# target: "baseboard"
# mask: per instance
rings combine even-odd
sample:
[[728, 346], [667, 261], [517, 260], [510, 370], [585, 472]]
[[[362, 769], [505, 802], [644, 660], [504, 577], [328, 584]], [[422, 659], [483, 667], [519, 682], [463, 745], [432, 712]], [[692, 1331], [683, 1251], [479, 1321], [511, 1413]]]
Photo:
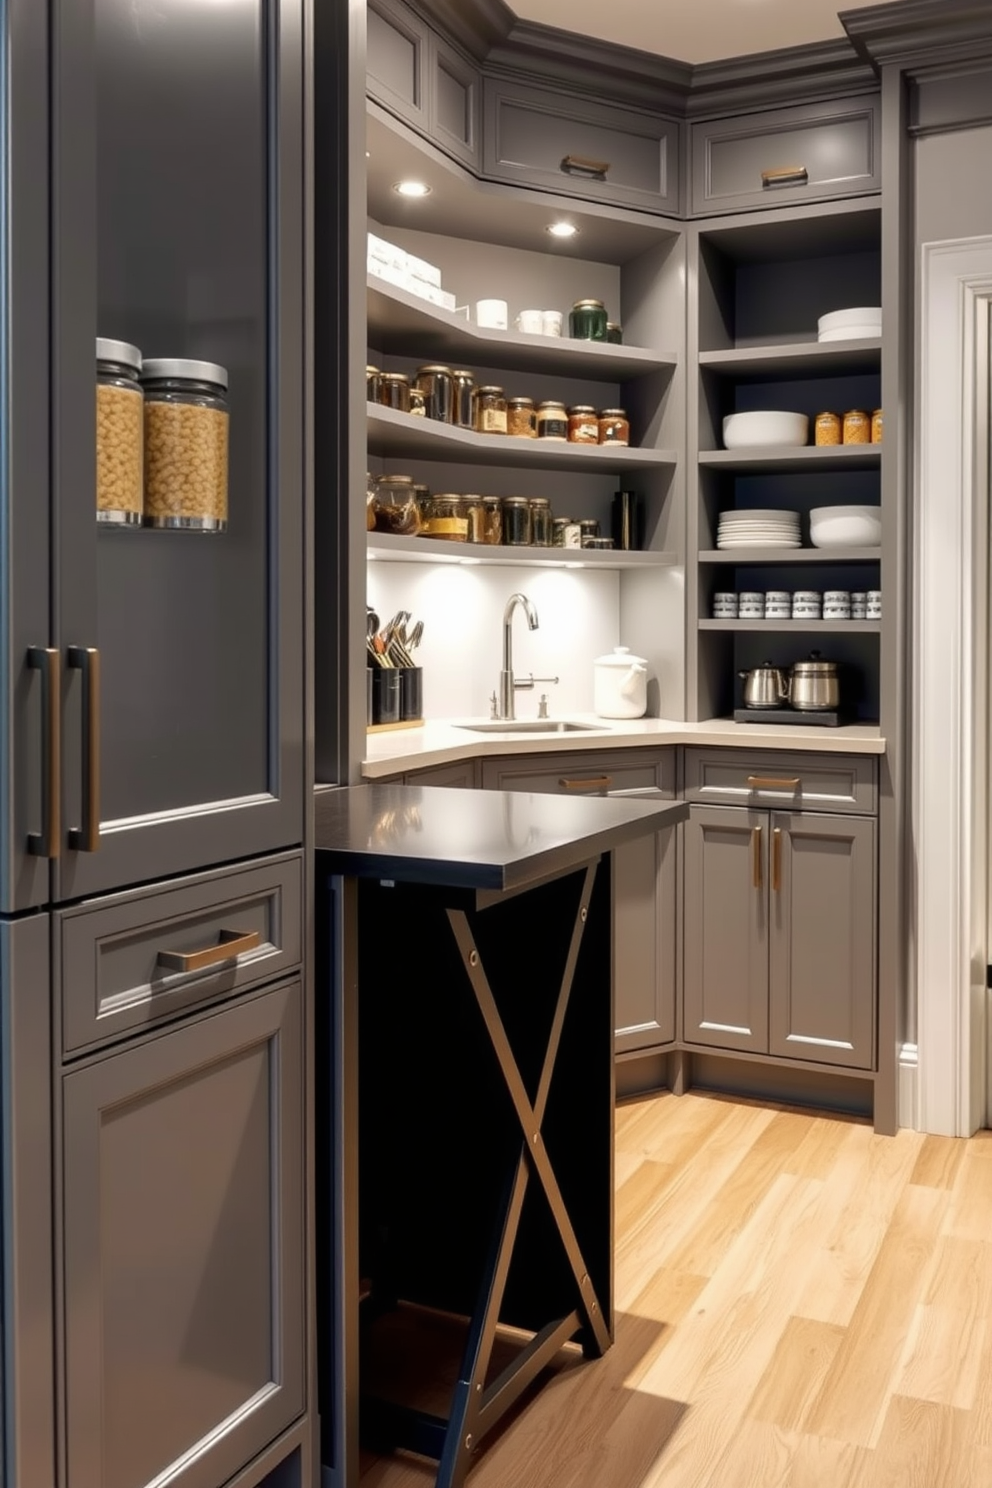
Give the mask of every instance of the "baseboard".
[[897, 1098], [897, 1117], [899, 1128], [905, 1127], [914, 1130], [919, 1130], [918, 1044], [914, 1043], [906, 1043], [901, 1046], [899, 1054]]

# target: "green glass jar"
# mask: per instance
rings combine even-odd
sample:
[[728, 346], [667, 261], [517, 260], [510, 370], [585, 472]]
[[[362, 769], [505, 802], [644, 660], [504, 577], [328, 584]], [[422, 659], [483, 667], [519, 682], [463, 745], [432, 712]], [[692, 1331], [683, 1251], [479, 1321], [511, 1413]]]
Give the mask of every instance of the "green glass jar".
[[607, 340], [607, 313], [603, 302], [595, 299], [582, 299], [574, 303], [569, 315], [569, 333], [572, 338], [604, 342]]

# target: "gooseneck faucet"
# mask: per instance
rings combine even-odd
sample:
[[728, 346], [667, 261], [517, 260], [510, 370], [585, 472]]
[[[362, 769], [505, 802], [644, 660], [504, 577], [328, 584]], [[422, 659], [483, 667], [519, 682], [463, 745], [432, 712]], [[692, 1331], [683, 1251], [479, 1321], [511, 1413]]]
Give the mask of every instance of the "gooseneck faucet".
[[499, 683], [499, 717], [511, 720], [515, 718], [515, 684], [512, 661], [512, 619], [515, 608], [519, 605], [524, 609], [530, 631], [536, 630], [539, 624], [536, 609], [530, 600], [522, 593], [516, 592], [510, 596], [505, 605], [503, 616], [503, 635], [502, 666]]

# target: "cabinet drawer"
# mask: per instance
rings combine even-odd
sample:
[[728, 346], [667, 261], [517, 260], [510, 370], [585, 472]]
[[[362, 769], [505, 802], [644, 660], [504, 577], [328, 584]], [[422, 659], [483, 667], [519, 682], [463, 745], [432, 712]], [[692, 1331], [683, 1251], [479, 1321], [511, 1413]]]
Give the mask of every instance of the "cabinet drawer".
[[550, 756], [528, 756], [482, 761], [483, 788], [541, 793], [580, 794], [603, 794], [620, 790], [657, 789], [671, 799], [675, 794], [675, 766], [674, 749], [658, 751], [615, 751], [566, 753]]
[[679, 126], [677, 122], [496, 79], [486, 79], [484, 85], [484, 175], [514, 184], [538, 187], [588, 200], [610, 202], [658, 212], [679, 212]]
[[302, 857], [294, 853], [246, 869], [228, 869], [102, 899], [98, 906], [83, 905], [56, 915], [62, 1008], [62, 1042], [66, 1056], [103, 1044], [294, 969], [301, 963], [303, 938]]
[[479, 760], [469, 759], [408, 772], [403, 778], [405, 784], [412, 785], [474, 789], [479, 787]]
[[731, 119], [706, 121], [691, 126], [691, 212], [696, 215], [787, 205], [792, 203], [880, 191], [879, 96], [872, 95], [777, 110]]
[[687, 801], [748, 806], [769, 805], [788, 809], [825, 810], [871, 815], [877, 811], [876, 762], [871, 756], [822, 755], [768, 751], [687, 748], [685, 752], [684, 796]]

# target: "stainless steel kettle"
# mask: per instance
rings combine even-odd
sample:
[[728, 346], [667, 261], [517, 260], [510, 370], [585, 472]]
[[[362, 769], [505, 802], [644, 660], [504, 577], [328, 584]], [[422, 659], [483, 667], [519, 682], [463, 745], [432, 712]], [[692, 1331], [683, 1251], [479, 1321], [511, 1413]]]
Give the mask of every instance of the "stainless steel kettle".
[[822, 659], [818, 651], [811, 651], [808, 659], [794, 664], [791, 670], [788, 689], [791, 706], [799, 711], [820, 711], [837, 709], [840, 699], [837, 663]]
[[746, 708], [763, 709], [775, 709], [788, 700], [789, 686], [782, 671], [767, 661], [760, 666], [749, 671], [740, 671], [738, 675], [744, 681], [743, 703]]

